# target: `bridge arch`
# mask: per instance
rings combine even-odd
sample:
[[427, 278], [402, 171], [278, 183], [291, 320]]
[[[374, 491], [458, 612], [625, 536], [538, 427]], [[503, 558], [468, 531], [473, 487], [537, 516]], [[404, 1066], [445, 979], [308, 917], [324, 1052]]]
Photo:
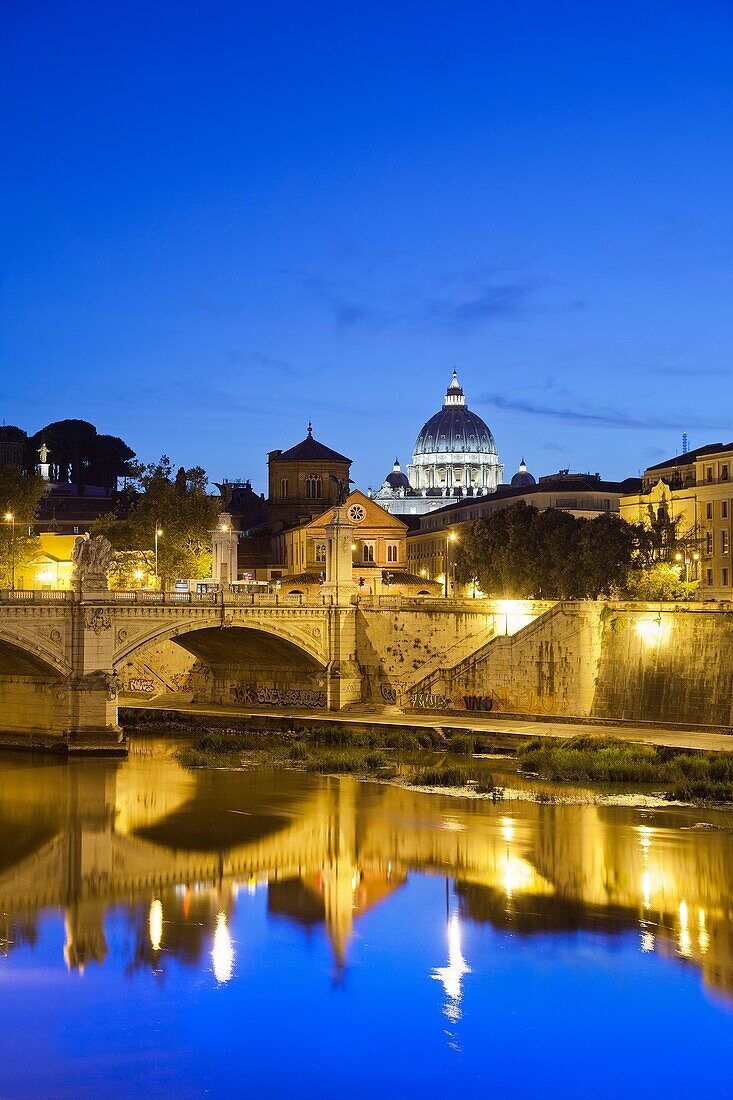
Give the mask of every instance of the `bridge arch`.
[[69, 677], [71, 669], [67, 661], [35, 635], [31, 637], [15, 631], [4, 625], [0, 625], [0, 675], [44, 675], [55, 679]]
[[[125, 641], [115, 653], [113, 663], [118, 667], [139, 650], [157, 643], [172, 641], [198, 656], [210, 655], [224, 661], [256, 655], [263, 657], [271, 656], [275, 661], [294, 660], [312, 669], [324, 669], [329, 661], [322, 642], [302, 629], [294, 629], [290, 623], [284, 624], [281, 619], [265, 620], [251, 618], [222, 620], [220, 613], [195, 619], [152, 624], [151, 628]], [[325, 632], [326, 624], [322, 622], [318, 628]]]

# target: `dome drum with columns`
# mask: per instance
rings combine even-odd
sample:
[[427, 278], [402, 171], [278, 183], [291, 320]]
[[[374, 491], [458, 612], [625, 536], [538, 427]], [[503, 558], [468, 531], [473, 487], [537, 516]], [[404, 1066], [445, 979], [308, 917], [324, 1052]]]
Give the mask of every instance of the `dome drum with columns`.
[[503, 467], [499, 461], [495, 440], [489, 428], [477, 414], [469, 410], [455, 369], [442, 408], [428, 420], [417, 437], [407, 478], [396, 461], [392, 472], [375, 495], [383, 507], [394, 513], [423, 514], [443, 506], [453, 500], [471, 496], [480, 496], [494, 491], [502, 481]]

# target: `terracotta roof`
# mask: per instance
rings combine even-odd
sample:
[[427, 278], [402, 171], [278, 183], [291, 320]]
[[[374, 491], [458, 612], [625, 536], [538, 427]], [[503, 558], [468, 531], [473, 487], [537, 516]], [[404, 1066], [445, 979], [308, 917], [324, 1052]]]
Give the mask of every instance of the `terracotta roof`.
[[309, 572], [293, 575], [280, 578], [281, 588], [290, 587], [293, 585], [307, 585], [316, 586], [321, 584], [322, 578], [319, 573]]
[[276, 460], [294, 461], [298, 460], [307, 461], [333, 461], [351, 463], [351, 460], [321, 443], [309, 435], [304, 440], [276, 456]]

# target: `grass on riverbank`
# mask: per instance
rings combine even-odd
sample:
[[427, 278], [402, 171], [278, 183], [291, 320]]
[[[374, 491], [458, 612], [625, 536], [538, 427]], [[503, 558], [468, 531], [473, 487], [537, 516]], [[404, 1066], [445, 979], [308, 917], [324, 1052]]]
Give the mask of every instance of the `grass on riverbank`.
[[733, 802], [733, 752], [686, 752], [667, 747], [626, 742], [613, 738], [582, 735], [567, 740], [535, 738], [517, 752], [520, 772], [535, 774], [550, 781], [568, 780], [613, 784], [624, 783], [655, 785], [664, 789], [667, 798], [683, 801], [704, 801]]
[[410, 785], [432, 787], [464, 787], [471, 784], [478, 793], [492, 793], [496, 791], [492, 776], [484, 769], [471, 767], [461, 764], [421, 768], [410, 777]]

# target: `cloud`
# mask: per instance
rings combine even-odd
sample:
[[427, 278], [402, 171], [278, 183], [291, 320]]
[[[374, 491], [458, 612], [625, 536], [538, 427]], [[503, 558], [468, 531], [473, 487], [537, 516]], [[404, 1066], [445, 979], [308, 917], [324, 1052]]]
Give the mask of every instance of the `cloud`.
[[530, 308], [532, 297], [541, 286], [538, 282], [527, 279], [507, 280], [492, 277], [487, 273], [448, 277], [427, 288], [416, 286], [393, 287], [388, 305], [375, 297], [374, 293], [352, 279], [330, 279], [311, 272], [297, 272], [294, 276], [299, 285], [327, 306], [340, 329], [372, 329], [436, 327], [465, 330], [499, 319], [515, 317]]
[[519, 398], [496, 393], [485, 393], [479, 397], [479, 403], [490, 405], [500, 410], [553, 419], [570, 423], [618, 428], [652, 430], [682, 430], [688, 428], [706, 429], [710, 430], [722, 427], [722, 423], [694, 421], [689, 417], [677, 419], [651, 416], [641, 417], [631, 415], [623, 411], [611, 408], [596, 408], [589, 406], [582, 408], [579, 404], [567, 405], [550, 405], [524, 398]]

